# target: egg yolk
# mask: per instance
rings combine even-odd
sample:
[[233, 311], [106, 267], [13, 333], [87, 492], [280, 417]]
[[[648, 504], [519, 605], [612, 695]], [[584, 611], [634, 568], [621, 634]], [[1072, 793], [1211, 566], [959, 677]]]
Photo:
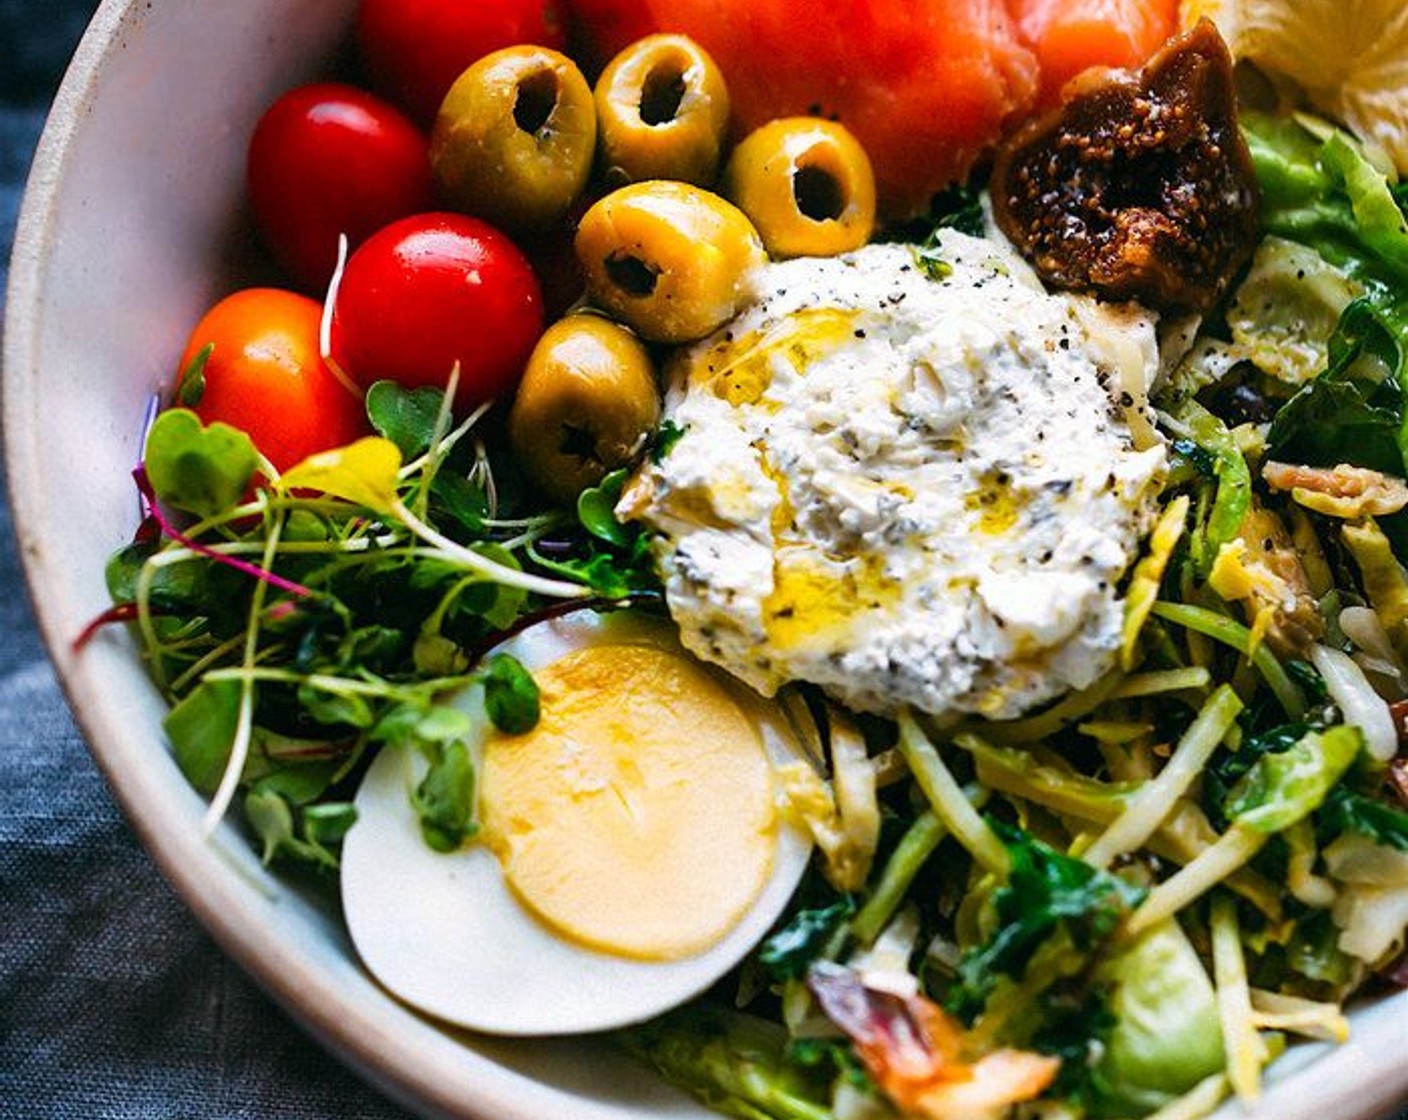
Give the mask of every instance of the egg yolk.
[[522, 736], [493, 735], [485, 745], [480, 784], [481, 836], [500, 862], [509, 887], [530, 910], [565, 938], [600, 951], [637, 959], [680, 959], [704, 951], [723, 938], [755, 902], [770, 874], [778, 833], [771, 772], [758, 726], [730, 692], [705, 669], [686, 657], [654, 647], [616, 644], [582, 648], [535, 672], [541, 695], [542, 717], [534, 730]]

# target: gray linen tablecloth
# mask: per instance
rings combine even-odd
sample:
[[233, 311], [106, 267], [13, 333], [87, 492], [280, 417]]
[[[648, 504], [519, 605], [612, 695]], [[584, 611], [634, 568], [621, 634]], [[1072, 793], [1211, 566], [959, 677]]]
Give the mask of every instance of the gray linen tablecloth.
[[[408, 1120], [408, 1114], [382, 1098], [314, 1044], [225, 957], [166, 885], [118, 810], [75, 727], [35, 630], [16, 553], [8, 506], [0, 497], [0, 764], [0, 1120]], [[21, 190], [49, 100], [94, 5], [90, 0], [0, 0], [0, 294], [3, 290]]]
[[[167, 886], [117, 809], [74, 724], [34, 628], [19, 568], [7, 505], [0, 505], [0, 778], [0, 1120], [324, 1120], [405, 1120], [408, 1114], [382, 1098], [312, 1042], [225, 957]], [[91, 0], [0, 0], [0, 269], [6, 269], [24, 178], [55, 86], [94, 6]]]

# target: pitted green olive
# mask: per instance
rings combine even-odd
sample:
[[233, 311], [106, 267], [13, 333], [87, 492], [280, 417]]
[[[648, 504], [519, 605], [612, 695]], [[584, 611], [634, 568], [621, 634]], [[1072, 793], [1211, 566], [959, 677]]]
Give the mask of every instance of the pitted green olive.
[[525, 472], [547, 495], [568, 504], [584, 489], [600, 482], [611, 471], [633, 464], [660, 420], [660, 400], [654, 364], [644, 344], [625, 327], [594, 313], [578, 313], [557, 322], [543, 334], [528, 362], [509, 415], [508, 427], [512, 450]]
[[726, 83], [717, 64], [695, 41], [680, 34], [654, 34], [636, 41], [613, 58], [599, 77], [594, 92], [603, 162], [608, 174], [625, 181], [676, 179], [704, 186], [714, 184], [729, 122], [729, 101]]
[[491, 53], [469, 67], [452, 86], [442, 104], [430, 141], [431, 162], [442, 191], [451, 205], [513, 233], [542, 229], [562, 217], [586, 184], [593, 164], [597, 136], [596, 115], [590, 88], [575, 63], [557, 51], [541, 46], [516, 46]]
[[866, 152], [852, 134], [839, 123], [807, 116], [774, 120], [747, 135], [735, 148], [724, 174], [723, 192], [751, 217], [772, 257], [829, 256], [861, 247], [870, 239], [875, 227], [876, 193], [874, 174]]
[[650, 340], [677, 344], [703, 337], [734, 316], [748, 296], [748, 276], [767, 259], [762, 242], [748, 217], [723, 198], [696, 186], [670, 180], [651, 180], [619, 188], [594, 204], [582, 218], [574, 243], [591, 299]]

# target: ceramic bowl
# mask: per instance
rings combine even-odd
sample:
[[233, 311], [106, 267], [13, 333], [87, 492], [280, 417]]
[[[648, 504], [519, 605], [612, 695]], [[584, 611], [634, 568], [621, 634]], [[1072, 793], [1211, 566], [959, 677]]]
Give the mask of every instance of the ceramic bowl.
[[[164, 708], [122, 632], [111, 629], [79, 654], [71, 642], [106, 605], [103, 572], [106, 556], [130, 536], [137, 514], [131, 479], [146, 401], [170, 377], [186, 333], [201, 311], [233, 285], [249, 236], [242, 202], [244, 149], [255, 119], [276, 93], [323, 72], [349, 33], [355, 0], [108, 0], [97, 13], [63, 84], [36, 158], [15, 247], [6, 320], [3, 419], [13, 515], [42, 632], [91, 750], [136, 829], [174, 887], [223, 947], [326, 1046], [392, 1096], [428, 1116], [507, 1120], [701, 1120], [712, 1115], [594, 1040], [507, 1042], [455, 1033], [411, 1012], [384, 993], [361, 968], [336, 915], [264, 871], [243, 836], [226, 827], [211, 843], [199, 838], [203, 806], [167, 754], [160, 726]], [[1408, 1064], [1401, 1060], [1408, 1016], [1407, 994], [1355, 1011], [1353, 1040], [1337, 1049], [1305, 1047], [1284, 1062], [1254, 1116], [1280, 1120], [1379, 1117], [1408, 1095]]]

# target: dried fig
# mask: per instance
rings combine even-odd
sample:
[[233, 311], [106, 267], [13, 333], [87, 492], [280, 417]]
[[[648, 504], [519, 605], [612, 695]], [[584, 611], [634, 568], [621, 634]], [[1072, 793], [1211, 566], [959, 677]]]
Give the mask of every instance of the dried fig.
[[1220, 298], [1253, 249], [1257, 231], [1258, 190], [1250, 157], [1238, 126], [1231, 56], [1213, 23], [1205, 20], [1167, 42], [1140, 71], [1092, 70], [1068, 83], [1060, 106], [1017, 131], [998, 149], [991, 182], [994, 215], [999, 225], [1049, 283], [1117, 300], [1134, 299], [1164, 311], [1206, 311]]

